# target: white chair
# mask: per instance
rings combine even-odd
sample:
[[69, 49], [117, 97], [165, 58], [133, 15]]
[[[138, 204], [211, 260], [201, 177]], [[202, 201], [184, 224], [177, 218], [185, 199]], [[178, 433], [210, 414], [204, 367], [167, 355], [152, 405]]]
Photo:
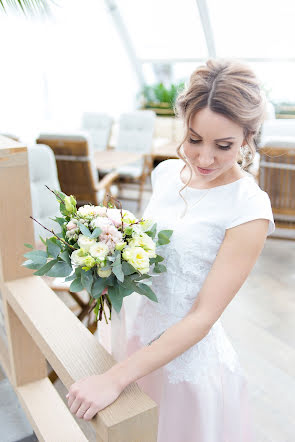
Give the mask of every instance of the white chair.
[[[49, 229], [54, 229], [58, 232], [60, 230], [57, 223], [50, 219], [56, 216], [60, 216], [59, 211], [59, 204], [52, 192], [51, 192], [44, 186], [46, 185], [53, 190], [61, 190], [59, 184], [55, 159], [53, 151], [46, 145], [37, 144], [28, 146], [28, 161], [30, 178], [30, 182], [32, 205], [32, 216]], [[34, 230], [36, 243], [40, 242], [40, 234], [44, 239], [52, 235], [38, 224], [34, 221]]]
[[82, 114], [81, 129], [85, 131], [90, 135], [93, 145], [94, 150], [102, 151], [106, 149], [109, 143], [113, 121], [112, 117], [104, 113], [92, 112], [86, 112]]
[[115, 149], [119, 151], [142, 153], [142, 158], [134, 162], [117, 168], [116, 170], [119, 175], [119, 192], [121, 189], [121, 183], [132, 183], [139, 184], [139, 192], [137, 198], [124, 197], [124, 199], [137, 200], [138, 203], [137, 210], [140, 210], [144, 185], [147, 177], [150, 171], [150, 160], [149, 156], [144, 154], [151, 154], [156, 117], [155, 111], [150, 110], [141, 110], [133, 112], [121, 114], [119, 121], [119, 125], [117, 141]]

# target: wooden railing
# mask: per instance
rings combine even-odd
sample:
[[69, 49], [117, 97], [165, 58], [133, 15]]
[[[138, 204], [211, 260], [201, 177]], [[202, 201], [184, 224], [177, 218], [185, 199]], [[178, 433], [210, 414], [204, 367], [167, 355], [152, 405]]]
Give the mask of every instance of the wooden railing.
[[[31, 213], [31, 200], [26, 147], [0, 135], [0, 289], [5, 321], [5, 330], [0, 333], [0, 361], [39, 440], [49, 442], [78, 442], [88, 440], [61, 397], [48, 378], [46, 359], [67, 388], [74, 382], [83, 377], [104, 372], [117, 362], [91, 333], [46, 284], [42, 278], [35, 276], [26, 268], [22, 267], [25, 242], [34, 243], [33, 225], [29, 217]], [[126, 387], [117, 400], [101, 411], [92, 420], [98, 442], [157, 442], [158, 411], [157, 404], [142, 391], [135, 382]]]

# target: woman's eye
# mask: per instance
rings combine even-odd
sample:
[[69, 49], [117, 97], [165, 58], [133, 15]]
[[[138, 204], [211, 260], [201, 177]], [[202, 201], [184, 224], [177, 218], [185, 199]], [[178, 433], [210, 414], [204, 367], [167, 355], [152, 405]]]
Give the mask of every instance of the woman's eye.
[[[226, 150], [230, 149], [231, 145], [231, 144], [226, 145], [224, 146], [217, 144], [218, 147], [224, 150]], [[201, 142], [201, 140], [197, 140], [195, 139], [189, 138], [189, 142], [195, 144]]]
[[194, 144], [199, 142], [202, 140], [196, 140], [189, 138], [189, 142], [191, 143], [195, 143]]

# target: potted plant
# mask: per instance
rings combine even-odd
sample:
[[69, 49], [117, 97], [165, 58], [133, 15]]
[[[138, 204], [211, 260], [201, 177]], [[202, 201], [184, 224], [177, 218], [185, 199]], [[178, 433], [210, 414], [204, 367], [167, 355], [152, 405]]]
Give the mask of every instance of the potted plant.
[[175, 84], [173, 82], [168, 88], [162, 83], [157, 83], [153, 85], [145, 85], [139, 94], [139, 99], [141, 103], [141, 109], [150, 109], [154, 110], [157, 115], [164, 116], [174, 116], [174, 111], [173, 107], [176, 97], [180, 91], [184, 89], [184, 82], [180, 82]]

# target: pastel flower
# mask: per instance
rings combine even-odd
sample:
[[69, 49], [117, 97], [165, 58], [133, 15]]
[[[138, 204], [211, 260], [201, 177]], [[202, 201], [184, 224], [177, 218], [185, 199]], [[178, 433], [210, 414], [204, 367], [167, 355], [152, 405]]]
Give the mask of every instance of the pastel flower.
[[142, 234], [138, 236], [134, 236], [129, 242], [129, 246], [132, 247], [141, 247], [145, 250], [149, 257], [149, 258], [153, 258], [157, 256], [156, 255], [155, 250], [156, 246], [152, 238], [148, 235], [144, 233], [140, 233]]
[[113, 223], [116, 227], [119, 227], [122, 223], [121, 216], [121, 212], [119, 209], [115, 208], [108, 208], [107, 211], [107, 216]]
[[78, 242], [79, 247], [88, 252], [91, 246], [97, 243], [95, 238], [90, 238], [84, 235], [80, 234], [77, 242]]
[[113, 252], [115, 247], [117, 243], [122, 241], [123, 237], [122, 233], [116, 229], [114, 225], [110, 225], [112, 226], [106, 226], [103, 230], [99, 237], [100, 241], [103, 242], [108, 245], [109, 249]]
[[72, 265], [77, 266], [84, 266], [85, 264], [85, 260], [87, 256], [87, 254], [82, 250], [84, 249], [79, 249], [74, 251], [73, 251], [70, 258], [71, 260]]
[[122, 258], [126, 260], [129, 263], [136, 269], [141, 273], [148, 273], [149, 269], [149, 257], [147, 253], [143, 248], [139, 247], [134, 247], [126, 246], [122, 254]]
[[111, 268], [107, 269], [98, 268], [97, 271], [98, 276], [103, 277], [101, 278], [105, 278], [109, 276], [112, 272]]
[[108, 246], [104, 243], [100, 241], [99, 241], [90, 247], [89, 252], [90, 253], [92, 257], [97, 258], [102, 261], [103, 261], [109, 252], [110, 251]]
[[104, 230], [106, 226], [114, 226], [113, 222], [109, 219], [106, 217], [100, 217], [100, 216], [93, 219], [90, 224], [93, 229], [94, 229], [97, 227], [102, 228], [100, 229]]

